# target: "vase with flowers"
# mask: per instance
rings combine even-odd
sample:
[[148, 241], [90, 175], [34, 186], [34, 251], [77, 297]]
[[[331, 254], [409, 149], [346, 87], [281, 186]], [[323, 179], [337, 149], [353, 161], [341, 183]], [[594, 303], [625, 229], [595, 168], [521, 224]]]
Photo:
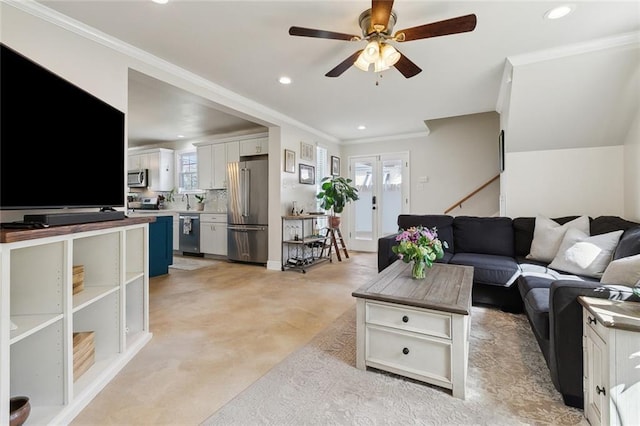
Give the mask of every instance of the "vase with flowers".
[[392, 251], [405, 263], [413, 262], [412, 269], [412, 278], [419, 279], [425, 278], [427, 268], [431, 268], [437, 259], [441, 259], [444, 255], [444, 248], [448, 247], [447, 243], [438, 239], [437, 234], [437, 230], [435, 227], [430, 229], [420, 226], [404, 229], [397, 235], [396, 240], [399, 244], [392, 247]]

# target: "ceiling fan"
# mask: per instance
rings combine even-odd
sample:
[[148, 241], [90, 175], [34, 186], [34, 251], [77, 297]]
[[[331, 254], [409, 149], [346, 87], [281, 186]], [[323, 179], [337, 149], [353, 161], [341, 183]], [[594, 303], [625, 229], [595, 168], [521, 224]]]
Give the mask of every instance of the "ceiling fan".
[[368, 41], [366, 47], [355, 52], [325, 75], [329, 77], [338, 77], [353, 65], [364, 71], [368, 71], [372, 65], [375, 72], [381, 72], [393, 66], [408, 79], [423, 71], [419, 67], [396, 49], [388, 41], [403, 42], [473, 31], [476, 26], [476, 14], [471, 14], [396, 31], [392, 36], [393, 27], [397, 21], [397, 15], [392, 9], [394, 0], [372, 0], [372, 7], [362, 12], [358, 20], [362, 31], [362, 36], [336, 32], [292, 26], [289, 30], [289, 35], [350, 41]]

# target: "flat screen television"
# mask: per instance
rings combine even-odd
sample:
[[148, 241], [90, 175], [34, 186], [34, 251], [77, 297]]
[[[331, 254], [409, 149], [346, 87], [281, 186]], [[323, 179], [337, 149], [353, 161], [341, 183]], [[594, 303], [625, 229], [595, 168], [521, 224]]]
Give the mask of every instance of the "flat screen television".
[[125, 203], [125, 152], [124, 113], [37, 64], [1, 43], [0, 73], [0, 210], [13, 210], [108, 207], [123, 207]]

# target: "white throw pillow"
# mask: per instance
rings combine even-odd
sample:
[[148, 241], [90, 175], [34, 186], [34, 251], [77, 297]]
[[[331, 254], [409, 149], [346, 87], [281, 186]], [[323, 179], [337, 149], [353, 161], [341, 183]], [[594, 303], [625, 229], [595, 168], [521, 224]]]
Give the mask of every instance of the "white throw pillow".
[[615, 260], [609, 263], [600, 281], [604, 284], [619, 284], [631, 287], [638, 286], [640, 283], [640, 253], [639, 255], [629, 256]]
[[581, 216], [571, 221], [561, 225], [551, 219], [541, 216], [537, 216], [535, 222], [534, 235], [530, 251], [526, 258], [545, 262], [551, 262], [556, 255], [567, 229], [572, 228], [579, 229], [589, 236], [589, 220], [588, 216]]
[[591, 236], [577, 229], [568, 229], [563, 239], [557, 254], [549, 266], [550, 268], [590, 277], [600, 278], [611, 261], [613, 255], [623, 231], [621, 230], [599, 235]]

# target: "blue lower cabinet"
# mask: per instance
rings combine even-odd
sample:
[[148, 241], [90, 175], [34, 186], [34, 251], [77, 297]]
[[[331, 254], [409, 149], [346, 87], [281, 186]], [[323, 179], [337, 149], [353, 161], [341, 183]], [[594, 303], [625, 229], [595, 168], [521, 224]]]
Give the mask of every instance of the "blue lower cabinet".
[[149, 224], [149, 277], [167, 274], [169, 265], [173, 263], [173, 216], [157, 216], [156, 221]]

